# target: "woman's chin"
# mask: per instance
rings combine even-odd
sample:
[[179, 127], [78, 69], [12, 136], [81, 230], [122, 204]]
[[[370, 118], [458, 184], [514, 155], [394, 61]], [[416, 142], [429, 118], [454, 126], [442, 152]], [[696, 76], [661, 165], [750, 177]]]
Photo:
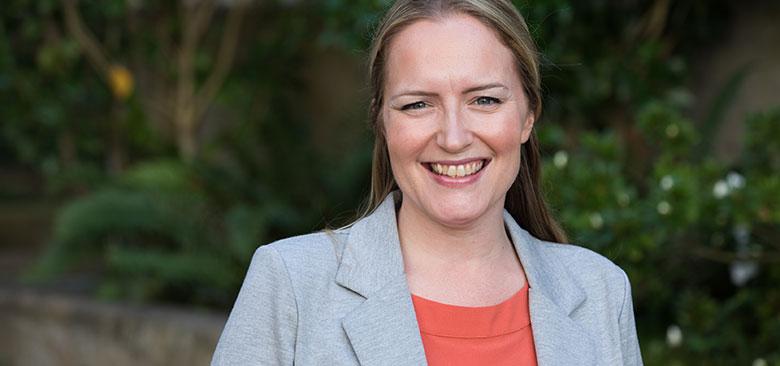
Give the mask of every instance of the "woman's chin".
[[416, 194], [413, 199], [412, 196], [405, 197], [404, 204], [409, 205], [408, 209], [415, 213], [410, 216], [453, 229], [472, 227], [475, 223], [482, 222], [484, 217], [490, 214], [491, 209], [490, 202], [487, 198], [480, 195], [466, 194], [456, 194], [442, 195], [440, 191], [432, 194]]
[[433, 219], [443, 226], [454, 228], [467, 227], [474, 223], [480, 221], [481, 216], [484, 216], [484, 210], [477, 210], [475, 206], [469, 207], [463, 207], [459, 206], [453, 207], [445, 207], [437, 208]]

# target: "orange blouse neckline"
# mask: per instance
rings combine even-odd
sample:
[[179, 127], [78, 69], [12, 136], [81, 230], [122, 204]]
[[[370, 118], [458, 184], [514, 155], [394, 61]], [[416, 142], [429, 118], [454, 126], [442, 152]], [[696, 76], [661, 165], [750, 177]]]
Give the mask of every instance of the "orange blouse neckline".
[[412, 298], [419, 325], [420, 332], [439, 336], [461, 338], [486, 338], [499, 336], [515, 332], [531, 325], [529, 314], [527, 310], [528, 298], [528, 282], [526, 281], [523, 287], [509, 298], [495, 305], [471, 307], [442, 303], [412, 294]]

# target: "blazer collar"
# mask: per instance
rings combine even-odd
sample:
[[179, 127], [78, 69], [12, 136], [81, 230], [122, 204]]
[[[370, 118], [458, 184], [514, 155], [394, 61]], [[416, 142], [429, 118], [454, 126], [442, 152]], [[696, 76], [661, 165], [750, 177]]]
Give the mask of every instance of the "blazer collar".
[[[342, 324], [362, 365], [382, 364], [411, 365], [426, 365], [421, 338], [405, 274], [396, 221], [396, 206], [401, 200], [401, 191], [393, 191], [372, 214], [356, 222], [349, 230], [336, 276], [336, 282], [364, 297], [366, 301], [346, 316]], [[568, 316], [586, 299], [585, 293], [566, 266], [541, 247], [548, 244], [532, 236], [518, 225], [510, 214], [504, 210], [504, 221], [526, 275], [529, 287], [529, 305], [535, 345], [539, 365], [556, 365], [562, 360], [577, 360], [575, 364], [591, 365], [596, 363], [596, 347], [583, 328]]]
[[534, 237], [519, 226], [509, 212], [504, 210], [504, 221], [524, 270], [529, 287], [529, 308], [538, 365], [594, 365], [603, 364], [596, 344], [593, 338], [580, 323], [574, 321], [570, 316], [586, 299], [586, 293], [579, 284], [579, 280], [567, 267], [565, 263], [561, 262], [561, 257], [552, 255], [550, 250], [545, 250], [544, 246], [557, 245], [567, 245], [544, 242]]
[[336, 276], [336, 282], [366, 298], [364, 302], [349, 313], [342, 321], [342, 325], [361, 365], [427, 365], [421, 337], [404, 272], [404, 267], [396, 221], [395, 203], [400, 201], [400, 192], [396, 191], [390, 194], [372, 214], [357, 222], [350, 228]]
[[504, 209], [504, 221], [524, 270], [529, 286], [552, 300], [566, 315], [570, 315], [586, 298], [585, 293], [564, 263], [560, 262], [557, 257], [546, 255], [543, 246], [557, 244], [546, 243], [538, 239], [519, 226], [509, 212]]
[[343, 286], [348, 288], [367, 298], [389, 282], [404, 277], [404, 267], [397, 227], [396, 214], [396, 202], [400, 203], [401, 191], [394, 191], [387, 197], [373, 213], [353, 224], [349, 231], [336, 276], [336, 281]]

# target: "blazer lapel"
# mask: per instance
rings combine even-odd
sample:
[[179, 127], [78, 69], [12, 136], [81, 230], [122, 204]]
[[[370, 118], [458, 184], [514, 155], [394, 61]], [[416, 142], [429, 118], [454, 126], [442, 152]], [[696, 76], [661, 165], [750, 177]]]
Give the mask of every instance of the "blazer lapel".
[[598, 355], [596, 345], [584, 329], [569, 316], [585, 301], [586, 295], [576, 279], [564, 264], [556, 261], [554, 257], [546, 256], [541, 246], [554, 244], [546, 243], [532, 236], [518, 225], [512, 216], [505, 209], [504, 220], [524, 269], [529, 287], [529, 304], [532, 330], [539, 366], [555, 365], [597, 365]]
[[409, 294], [405, 278], [400, 278], [391, 282], [380, 290], [369, 297], [359, 306], [344, 318], [342, 325], [346, 333], [361, 365], [426, 365], [426, 359], [413, 306]]
[[529, 301], [532, 329], [537, 357], [537, 361], [539, 366], [558, 365], [597, 365], [596, 346], [586, 332], [575, 322], [549, 297], [544, 292], [529, 288]]
[[336, 282], [362, 296], [366, 299], [342, 320], [342, 325], [361, 365], [427, 365], [421, 337], [405, 275], [396, 222], [395, 202], [400, 192], [396, 191], [389, 195], [374, 213], [353, 225], [342, 253], [341, 260], [336, 276]]

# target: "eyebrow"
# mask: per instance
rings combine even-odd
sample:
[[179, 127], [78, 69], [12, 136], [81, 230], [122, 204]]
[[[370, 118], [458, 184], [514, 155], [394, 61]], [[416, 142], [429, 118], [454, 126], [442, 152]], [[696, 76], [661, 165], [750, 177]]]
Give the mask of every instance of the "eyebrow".
[[[490, 84], [481, 85], [468, 88], [463, 91], [462, 94], [467, 94], [471, 93], [495, 88], [499, 88], [508, 89], [504, 84], [498, 83], [488, 83]], [[399, 97], [406, 96], [423, 96], [428, 97], [437, 95], [437, 93], [432, 92], [428, 92], [420, 90], [405, 90], [391, 97], [390, 100], [393, 100]]]
[[500, 83], [490, 83], [488, 84], [487, 84], [466, 89], [463, 93], [464, 94], [472, 93], [473, 92], [485, 90], [489, 89], [498, 88], [508, 89], [506, 86]]

